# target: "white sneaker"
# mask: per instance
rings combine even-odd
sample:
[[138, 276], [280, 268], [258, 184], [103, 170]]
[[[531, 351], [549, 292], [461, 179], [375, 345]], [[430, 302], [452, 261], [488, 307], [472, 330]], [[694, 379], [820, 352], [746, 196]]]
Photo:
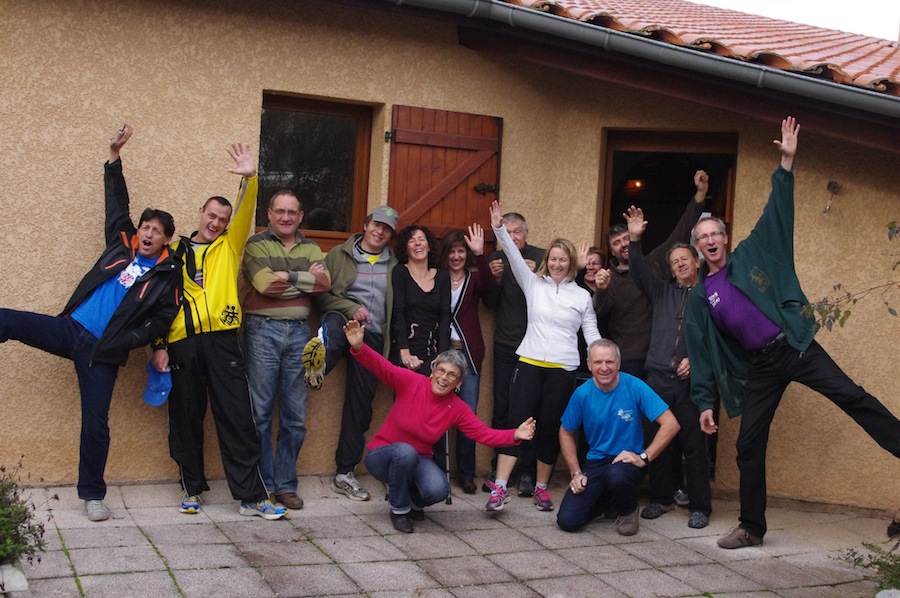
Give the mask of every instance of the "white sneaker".
[[95, 522], [104, 521], [110, 518], [111, 513], [102, 500], [85, 500], [84, 510], [89, 520]]

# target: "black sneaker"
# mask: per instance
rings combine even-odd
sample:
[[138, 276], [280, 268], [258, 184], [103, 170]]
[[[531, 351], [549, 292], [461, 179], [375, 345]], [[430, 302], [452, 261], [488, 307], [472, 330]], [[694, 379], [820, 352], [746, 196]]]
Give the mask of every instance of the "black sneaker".
[[518, 497], [533, 497], [535, 490], [535, 484], [534, 477], [529, 474], [525, 473], [520, 475], [517, 487]]

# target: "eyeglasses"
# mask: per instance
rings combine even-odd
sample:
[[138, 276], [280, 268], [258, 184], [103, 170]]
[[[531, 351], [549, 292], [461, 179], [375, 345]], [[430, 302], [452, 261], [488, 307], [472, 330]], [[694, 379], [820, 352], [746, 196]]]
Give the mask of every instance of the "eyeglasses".
[[437, 366], [434, 370], [434, 374], [440, 377], [446, 377], [449, 381], [454, 382], [460, 379], [460, 375], [456, 372], [447, 370], [442, 366]]
[[281, 217], [287, 215], [293, 217], [298, 217], [300, 214], [300, 212], [296, 210], [278, 209], [271, 210], [276, 216]]
[[696, 241], [701, 242], [705, 242], [710, 239], [714, 239], [713, 240], [722, 238], [727, 234], [723, 231], [713, 231], [713, 232], [696, 237]]

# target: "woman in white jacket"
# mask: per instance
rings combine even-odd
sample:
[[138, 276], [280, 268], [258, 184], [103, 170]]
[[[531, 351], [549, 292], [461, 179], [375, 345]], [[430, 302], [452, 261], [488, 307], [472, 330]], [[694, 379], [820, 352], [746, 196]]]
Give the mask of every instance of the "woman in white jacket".
[[[538, 423], [534, 438], [537, 460], [537, 482], [532, 500], [539, 511], [552, 511], [553, 505], [547, 487], [559, 450], [559, 433], [560, 419], [574, 388], [575, 370], [580, 364], [577, 333], [581, 328], [588, 345], [600, 337], [590, 294], [574, 282], [578, 269], [576, 249], [570, 240], [559, 238], [552, 242], [537, 272], [532, 272], [513, 243], [502, 221], [502, 212], [499, 202], [495, 201], [490, 205], [491, 225], [500, 247], [507, 256], [513, 275], [524, 293], [527, 306], [527, 327], [525, 335], [516, 352], [520, 358], [511, 380], [509, 417], [511, 422], [534, 416]], [[486, 506], [486, 511], [500, 511], [508, 500], [507, 483], [518, 458], [518, 447], [502, 448], [498, 459], [495, 482], [486, 482], [492, 491]]]

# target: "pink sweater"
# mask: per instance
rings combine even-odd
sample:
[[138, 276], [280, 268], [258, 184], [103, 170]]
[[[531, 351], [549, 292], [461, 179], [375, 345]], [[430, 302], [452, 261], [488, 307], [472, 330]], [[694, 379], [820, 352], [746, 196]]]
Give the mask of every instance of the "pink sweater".
[[360, 363], [394, 391], [396, 398], [382, 426], [370, 441], [369, 450], [399, 442], [411, 444], [420, 456], [432, 457], [432, 447], [450, 427], [456, 427], [470, 438], [482, 444], [493, 447], [509, 446], [519, 444], [515, 439], [515, 429], [497, 430], [487, 427], [468, 406], [454, 393], [441, 397], [433, 393], [430, 378], [390, 363], [365, 344], [358, 351], [351, 349], [352, 353]]

